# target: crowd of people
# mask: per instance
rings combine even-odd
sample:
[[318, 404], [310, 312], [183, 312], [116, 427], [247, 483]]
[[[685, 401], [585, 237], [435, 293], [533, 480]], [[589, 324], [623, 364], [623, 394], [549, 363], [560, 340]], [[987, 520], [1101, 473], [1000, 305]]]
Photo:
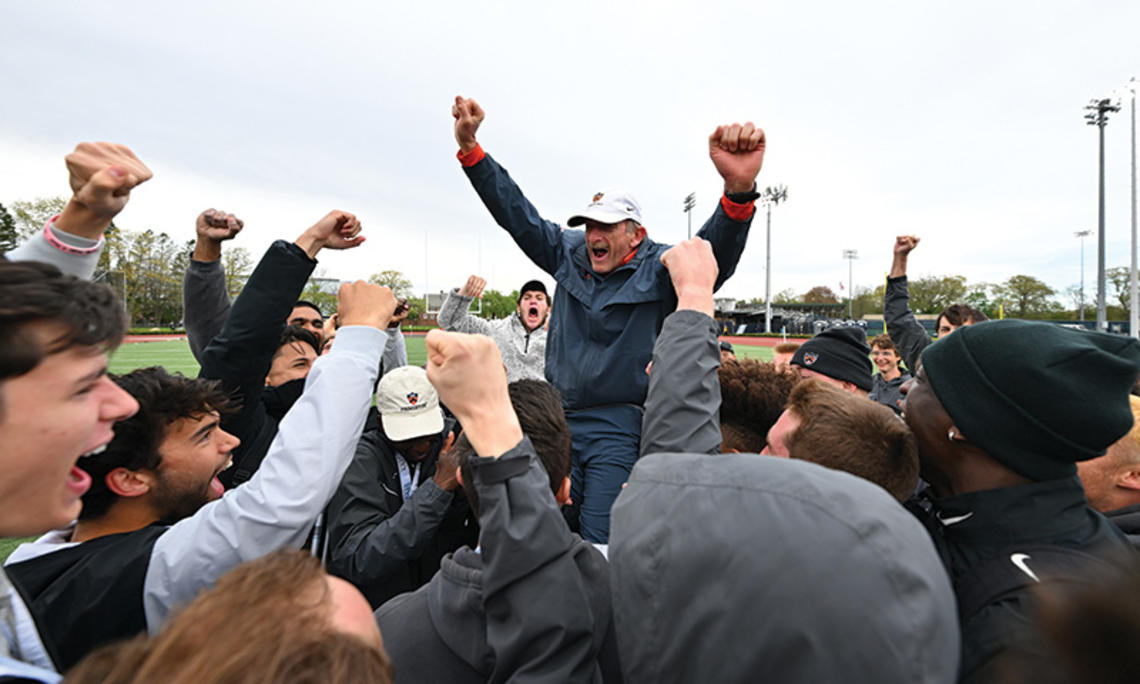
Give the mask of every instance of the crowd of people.
[[73, 194], [62, 213], [0, 263], [0, 537], [27, 537], [0, 571], [0, 680], [44, 682], [499, 682], [843, 681], [862, 682], [1132, 681], [1131, 637], [1140, 636], [1140, 414], [1140, 343], [1130, 338], [1017, 320], [991, 321], [963, 304], [942, 311], [933, 341], [908, 309], [906, 266], [918, 237], [898, 236], [884, 301], [887, 333], [868, 340], [863, 328], [842, 326], [775, 348], [772, 363], [740, 357], [717, 333], [713, 294], [732, 275], [747, 242], [767, 136], [752, 123], [717, 126], [708, 139], [710, 157], [725, 186], [715, 211], [696, 237], [673, 246], [651, 241], [636, 198], [623, 188], [598, 191], [563, 226], [545, 219], [475, 137], [486, 114], [473, 99], [456, 97], [452, 109], [459, 164], [491, 215], [557, 288], [533, 278], [520, 287], [515, 314], [487, 321], [467, 312], [487, 282], [473, 274], [447, 298], [426, 341], [426, 366], [409, 365], [402, 325], [409, 308], [386, 287], [358, 281], [340, 286], [335, 313], [299, 299], [323, 249], [358, 249], [366, 237], [357, 216], [337, 209], [268, 248], [233, 303], [226, 292], [221, 251], [245, 227], [240, 217], [214, 208], [200, 213], [183, 292], [188, 343], [201, 368], [194, 379], [155, 366], [111, 376], [106, 362], [127, 331], [124, 305], [109, 288], [90, 282], [108, 225], [152, 172], [122, 144], [82, 143], [66, 159]]

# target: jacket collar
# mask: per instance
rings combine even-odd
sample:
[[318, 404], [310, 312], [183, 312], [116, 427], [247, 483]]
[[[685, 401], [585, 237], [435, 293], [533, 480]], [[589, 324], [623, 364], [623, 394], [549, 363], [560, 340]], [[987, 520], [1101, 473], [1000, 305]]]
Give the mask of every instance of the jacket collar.
[[1089, 522], [1089, 510], [1079, 478], [1073, 477], [964, 494], [935, 501], [935, 515], [943, 525], [946, 539], [957, 541], [1007, 542], [1030, 540], [1038, 538], [1053, 539], [1063, 538], [1079, 530]]

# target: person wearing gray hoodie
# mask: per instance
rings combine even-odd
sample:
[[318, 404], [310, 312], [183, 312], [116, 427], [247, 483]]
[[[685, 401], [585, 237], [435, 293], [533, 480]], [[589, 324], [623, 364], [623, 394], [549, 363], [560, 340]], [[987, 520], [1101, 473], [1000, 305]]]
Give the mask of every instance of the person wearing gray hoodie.
[[663, 256], [678, 295], [678, 310], [667, 318], [656, 344], [642, 442], [649, 447], [613, 506], [609, 553], [612, 603], [623, 676], [626, 682], [954, 682], [961, 651], [953, 588], [934, 546], [921, 524], [883, 489], [859, 477], [805, 461], [750, 454], [717, 454], [719, 442], [716, 327], [712, 318], [711, 249], [687, 241]]

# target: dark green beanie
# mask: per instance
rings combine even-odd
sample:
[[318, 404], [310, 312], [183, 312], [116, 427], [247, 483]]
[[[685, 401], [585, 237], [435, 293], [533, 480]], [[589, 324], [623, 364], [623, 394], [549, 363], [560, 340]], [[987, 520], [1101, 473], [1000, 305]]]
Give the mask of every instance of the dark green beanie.
[[966, 438], [1008, 468], [1037, 482], [1075, 475], [1075, 462], [1095, 458], [1131, 429], [1133, 421], [1128, 395], [1140, 372], [1140, 342], [1132, 338], [1104, 333], [1072, 330], [1054, 324], [1002, 319], [961, 327], [925, 349], [921, 365], [937, 398]]

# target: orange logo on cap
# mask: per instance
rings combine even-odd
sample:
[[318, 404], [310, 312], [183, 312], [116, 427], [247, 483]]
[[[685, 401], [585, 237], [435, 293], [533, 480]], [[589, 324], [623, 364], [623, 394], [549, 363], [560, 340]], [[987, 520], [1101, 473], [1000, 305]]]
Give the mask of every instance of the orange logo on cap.
[[599, 192], [593, 196], [592, 202], [598, 202], [603, 198], [604, 194], [605, 193]]

